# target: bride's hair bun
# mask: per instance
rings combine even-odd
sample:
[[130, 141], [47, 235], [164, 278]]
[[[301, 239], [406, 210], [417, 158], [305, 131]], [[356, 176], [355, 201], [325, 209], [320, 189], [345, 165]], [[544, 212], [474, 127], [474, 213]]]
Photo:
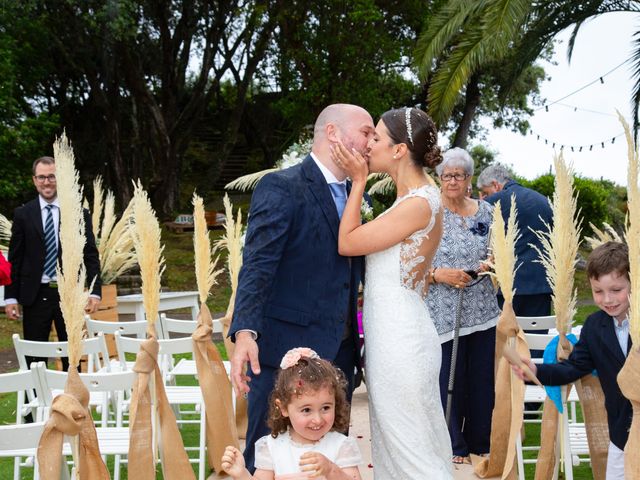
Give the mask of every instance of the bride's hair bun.
[[442, 162], [443, 158], [441, 148], [436, 144], [432, 149], [426, 152], [423, 158], [423, 162], [424, 166], [433, 169]]
[[442, 160], [441, 150], [437, 143], [437, 130], [435, 125], [431, 118], [423, 111], [417, 108], [402, 108], [388, 111], [384, 113], [381, 117], [389, 133], [390, 137], [395, 144], [404, 143], [407, 147], [410, 153], [411, 158], [415, 165], [422, 167], [435, 168]]

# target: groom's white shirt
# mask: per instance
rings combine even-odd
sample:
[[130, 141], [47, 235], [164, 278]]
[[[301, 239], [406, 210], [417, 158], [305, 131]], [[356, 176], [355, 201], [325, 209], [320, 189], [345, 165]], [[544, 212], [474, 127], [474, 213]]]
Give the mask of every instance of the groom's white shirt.
[[326, 180], [327, 184], [335, 183], [342, 184], [346, 184], [346, 177], [344, 180], [340, 181], [336, 178], [334, 174], [323, 164], [319, 160], [313, 152], [311, 152], [310, 155], [320, 170]]

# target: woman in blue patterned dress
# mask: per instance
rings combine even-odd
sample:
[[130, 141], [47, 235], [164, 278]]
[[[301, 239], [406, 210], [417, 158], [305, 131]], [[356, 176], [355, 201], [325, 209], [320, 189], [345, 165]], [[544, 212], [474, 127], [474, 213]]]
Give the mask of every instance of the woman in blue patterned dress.
[[500, 312], [491, 280], [486, 276], [480, 276], [476, 281], [469, 272], [480, 272], [486, 268], [483, 262], [488, 257], [489, 241], [489, 230], [492, 220], [492, 207], [485, 201], [468, 198], [467, 192], [474, 169], [474, 163], [468, 152], [460, 148], [453, 148], [445, 153], [443, 161], [436, 169], [441, 185], [441, 195], [444, 211], [442, 239], [433, 261], [429, 277], [430, 285], [427, 304], [439, 335], [442, 347], [442, 363], [440, 375], [441, 398], [444, 411], [447, 401], [447, 388], [451, 369], [453, 340], [460, 293], [463, 295], [460, 316], [459, 339], [449, 429], [453, 453], [453, 463], [468, 463], [470, 453], [481, 455], [489, 452], [492, 409], [494, 402], [494, 368], [495, 328]]

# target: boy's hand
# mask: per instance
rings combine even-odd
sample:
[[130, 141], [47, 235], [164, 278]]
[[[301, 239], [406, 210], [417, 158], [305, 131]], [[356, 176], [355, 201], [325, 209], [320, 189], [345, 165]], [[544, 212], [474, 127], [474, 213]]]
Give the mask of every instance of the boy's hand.
[[311, 451], [303, 454], [300, 458], [300, 466], [302, 471], [308, 473], [309, 478], [313, 478], [321, 476], [329, 477], [334, 468], [338, 467], [323, 455], [320, 453]]
[[[232, 446], [227, 446], [222, 457], [222, 469], [228, 473], [232, 478], [252, 478], [246, 469], [244, 459], [240, 451], [236, 448]], [[243, 476], [246, 473], [248, 477]]]
[[[525, 375], [522, 369], [518, 366], [512, 364], [511, 366], [514, 373], [519, 379], [526, 381], [530, 381]], [[537, 368], [535, 364], [531, 360], [524, 357], [521, 357], [522, 362], [526, 364], [530, 369], [535, 376], [537, 373]]]

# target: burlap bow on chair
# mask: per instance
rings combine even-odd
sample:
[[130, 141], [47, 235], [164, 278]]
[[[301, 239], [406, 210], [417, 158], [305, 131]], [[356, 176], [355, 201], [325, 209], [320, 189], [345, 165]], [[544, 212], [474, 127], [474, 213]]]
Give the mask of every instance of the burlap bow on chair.
[[624, 450], [625, 464], [625, 479], [631, 480], [640, 478], [640, 352], [634, 345], [634, 349], [630, 352], [624, 365], [617, 377], [618, 383], [623, 394], [631, 402], [633, 409], [633, 417], [628, 439]]
[[78, 452], [76, 468], [77, 477], [81, 480], [107, 480], [111, 477], [101, 457], [94, 422], [88, 409], [89, 393], [86, 387], [82, 382], [75, 366], [70, 366], [64, 392], [53, 400], [50, 417], [46, 424], [39, 443], [37, 454], [40, 471], [40, 477], [44, 480], [58, 480], [63, 459], [62, 450], [64, 435], [78, 437]]
[[524, 401], [524, 382], [513, 375], [508, 361], [502, 356], [502, 352], [507, 342], [511, 342], [517, 353], [524, 358], [530, 358], [528, 346], [522, 331], [518, 326], [512, 306], [510, 302], [505, 301], [497, 325], [496, 350], [495, 404], [493, 409], [490, 442], [490, 456], [482, 459], [474, 468], [475, 474], [481, 478], [499, 477], [511, 480], [517, 477], [515, 465], [516, 457], [516, 439], [522, 425]]
[[[246, 438], [246, 434], [248, 426], [248, 407], [247, 400], [244, 396], [236, 397], [236, 411], [235, 415], [238, 438], [242, 439]], [[223, 327], [223, 336], [228, 358], [231, 359], [234, 351], [235, 344], [228, 338], [228, 334], [231, 324], [233, 310], [231, 307], [225, 316], [220, 319]], [[233, 299], [232, 299], [229, 304], [232, 305]]]
[[239, 449], [238, 437], [232, 403], [232, 388], [220, 354], [212, 341], [212, 321], [211, 314], [206, 303], [202, 302], [198, 317], [198, 325], [192, 336], [194, 344], [194, 354], [200, 386], [205, 403], [206, 409], [207, 441], [209, 464], [217, 472], [222, 472], [221, 460], [226, 446], [232, 445]]
[[159, 346], [156, 338], [152, 336], [142, 343], [133, 369], [138, 375], [133, 387], [130, 410], [130, 440], [128, 460], [128, 477], [137, 480], [155, 480], [156, 476], [153, 446], [152, 407], [150, 384], [153, 377], [156, 406], [158, 414], [161, 439], [159, 445], [161, 452], [163, 477], [168, 480], [182, 480], [195, 479], [195, 475], [188, 458], [176, 421], [174, 413], [168, 401], [164, 387], [162, 375], [157, 363]]

